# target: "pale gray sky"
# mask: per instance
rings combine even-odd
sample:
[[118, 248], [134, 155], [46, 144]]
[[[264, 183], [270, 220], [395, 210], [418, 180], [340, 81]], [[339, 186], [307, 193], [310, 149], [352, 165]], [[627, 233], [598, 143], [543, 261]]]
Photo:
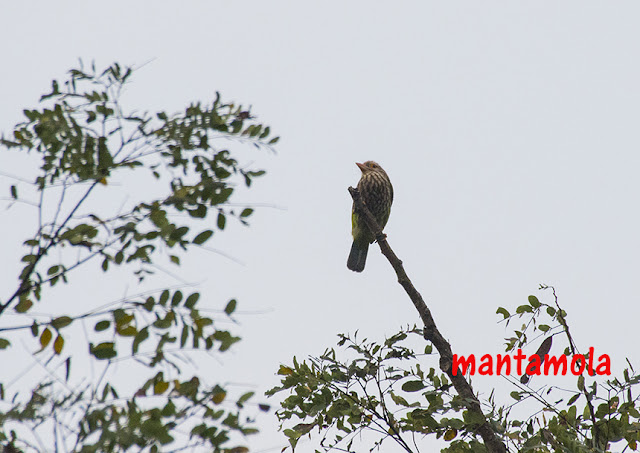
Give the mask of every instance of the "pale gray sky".
[[[183, 266], [216, 308], [236, 296], [241, 310], [262, 312], [239, 317], [242, 342], [210, 368], [232, 382], [254, 383], [259, 393], [276, 384], [278, 364], [320, 353], [335, 342], [337, 333], [359, 330], [370, 338], [381, 338], [420, 320], [376, 246], [371, 250], [364, 274], [348, 272], [345, 264], [350, 245], [350, 198], [346, 188], [359, 180], [356, 161], [376, 160], [388, 171], [396, 193], [387, 232], [389, 241], [429, 305], [440, 328], [458, 353], [502, 353], [505, 330], [494, 311], [499, 306], [515, 308], [542, 283], [555, 285], [579, 344], [611, 355], [614, 372], [623, 370], [625, 357], [640, 366], [637, 346], [639, 253], [640, 81], [640, 3], [629, 1], [610, 3], [583, 0], [522, 2], [485, 1], [377, 3], [365, 2], [166, 2], [6, 2], [0, 7], [2, 68], [0, 129], [7, 132], [50, 86], [51, 78], [59, 78], [81, 58], [102, 67], [114, 61], [135, 66], [153, 60], [137, 72], [124, 97], [130, 109], [175, 111], [195, 100], [207, 101], [219, 90], [225, 99], [246, 103], [282, 137], [275, 156], [258, 150], [249, 157], [269, 171], [241, 200], [281, 206], [256, 210], [249, 229], [236, 227], [214, 238], [209, 245], [233, 256], [244, 266], [218, 255], [194, 253]], [[6, 211], [0, 230], [3, 238], [1, 288], [15, 286], [23, 232], [30, 227], [22, 209]], [[278, 451], [286, 443], [270, 416], [261, 417], [262, 433], [250, 441], [258, 451]], [[478, 390], [502, 387], [506, 401], [510, 390], [503, 379], [475, 377]], [[13, 154], [1, 153], [0, 169], [25, 168]], [[74, 283], [76, 294], [96, 294], [90, 277]], [[3, 196], [7, 196], [9, 182], [2, 178]], [[299, 451], [314, 451], [308, 442]]]

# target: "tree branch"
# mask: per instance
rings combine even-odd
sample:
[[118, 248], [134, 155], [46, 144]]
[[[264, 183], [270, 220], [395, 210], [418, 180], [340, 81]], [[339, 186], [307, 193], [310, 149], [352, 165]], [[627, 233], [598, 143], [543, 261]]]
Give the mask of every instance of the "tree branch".
[[455, 389], [464, 401], [468, 411], [482, 421], [477, 430], [490, 452], [503, 453], [507, 451], [505, 445], [497, 436], [482, 411], [479, 401], [476, 397], [470, 384], [459, 369], [454, 376], [452, 369], [453, 356], [451, 346], [438, 329], [429, 309], [420, 294], [413, 285], [406, 273], [401, 261], [390, 247], [383, 232], [373, 216], [364, 203], [358, 190], [349, 186], [349, 192], [353, 199], [355, 208], [376, 238], [382, 253], [388, 260], [396, 273], [399, 282], [409, 296], [419, 314], [424, 326], [423, 334], [425, 339], [432, 342], [440, 354], [440, 369], [449, 376]]

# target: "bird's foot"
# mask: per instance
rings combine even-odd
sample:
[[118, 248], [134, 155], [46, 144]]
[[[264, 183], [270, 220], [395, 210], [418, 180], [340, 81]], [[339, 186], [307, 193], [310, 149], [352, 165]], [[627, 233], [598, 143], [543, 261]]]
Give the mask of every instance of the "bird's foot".
[[376, 236], [376, 242], [378, 242], [387, 238], [387, 236], [386, 234], [381, 232], [381, 233]]

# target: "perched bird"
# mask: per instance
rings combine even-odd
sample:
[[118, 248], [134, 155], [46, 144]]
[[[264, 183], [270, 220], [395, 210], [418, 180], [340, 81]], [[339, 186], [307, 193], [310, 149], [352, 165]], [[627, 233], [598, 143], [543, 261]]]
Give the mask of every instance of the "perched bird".
[[[366, 206], [371, 212], [382, 229], [386, 224], [389, 218], [391, 206], [393, 199], [393, 187], [385, 171], [376, 162], [368, 161], [362, 164], [356, 163], [362, 173], [357, 187]], [[352, 209], [352, 230], [353, 242], [347, 263], [349, 269], [356, 272], [362, 272], [365, 266], [369, 244], [374, 242], [375, 238], [373, 233], [369, 229], [364, 221], [356, 212], [355, 205]]]

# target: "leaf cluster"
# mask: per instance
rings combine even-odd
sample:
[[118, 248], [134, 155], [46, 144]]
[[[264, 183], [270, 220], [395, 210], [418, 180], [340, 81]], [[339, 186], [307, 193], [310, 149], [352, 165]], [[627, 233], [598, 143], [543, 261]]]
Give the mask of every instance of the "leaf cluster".
[[[482, 420], [474, 420], [472, 414], [466, 410], [464, 402], [454, 391], [446, 375], [433, 367], [423, 369], [425, 360], [435, 362], [431, 345], [427, 345], [422, 353], [417, 354], [411, 346], [411, 340], [423, 337], [421, 329], [411, 328], [402, 331], [380, 343], [341, 334], [337, 349], [330, 349], [320, 356], [301, 363], [294, 358], [292, 366], [281, 365], [278, 374], [282, 376], [281, 385], [270, 390], [267, 395], [289, 392], [277, 413], [291, 447], [295, 448], [300, 438], [316, 429], [321, 437], [320, 445], [327, 451], [335, 448], [350, 452], [361, 431], [375, 432], [370, 449], [378, 448], [386, 441], [393, 441], [407, 451], [414, 451], [412, 446], [428, 435], [449, 442], [458, 438], [458, 445], [484, 447], [473, 438], [475, 429]], [[338, 359], [340, 353], [353, 356], [348, 360]]]
[[[293, 450], [303, 436], [318, 436], [322, 450], [363, 451], [363, 445], [372, 452], [386, 441], [394, 441], [408, 452], [418, 452], [427, 436], [447, 442], [442, 452], [487, 452], [477, 430], [484, 420], [476, 419], [453, 389], [445, 374], [437, 373], [435, 366], [425, 370], [425, 361], [436, 361], [429, 343], [421, 354], [410, 339], [422, 336], [422, 330], [413, 328], [404, 330], [380, 343], [341, 334], [338, 347], [301, 363], [294, 357], [292, 365], [280, 365], [281, 384], [269, 391], [268, 395], [287, 394], [277, 413], [284, 434]], [[496, 388], [483, 402], [486, 418], [492, 429], [505, 443], [510, 452], [607, 452], [613, 449], [636, 450], [640, 431], [639, 376], [630, 364], [621, 377], [591, 376], [586, 373], [577, 376], [574, 390], [552, 385], [533, 387], [537, 376], [528, 385], [510, 377], [504, 377], [507, 385]], [[519, 318], [524, 322], [506, 341], [506, 351], [514, 351], [546, 337], [536, 354], [544, 357], [550, 353], [552, 335], [566, 342], [565, 354], [580, 354], [577, 344], [570, 332], [567, 312], [560, 307], [554, 288], [542, 285], [541, 290], [551, 291], [554, 297], [548, 303], [532, 295], [511, 314], [505, 307], [497, 308], [506, 324]], [[526, 401], [529, 405], [524, 410], [527, 415], [522, 419], [517, 411]], [[513, 403], [497, 402], [510, 396]]]
[[[564, 452], [609, 452], [614, 444], [622, 442], [625, 449], [636, 450], [640, 431], [640, 414], [639, 397], [633, 394], [640, 381], [640, 375], [635, 373], [632, 365], [628, 361], [628, 368], [623, 371], [623, 376], [607, 378], [589, 375], [588, 370], [576, 377], [575, 389], [568, 389], [557, 386], [544, 386], [537, 388], [513, 381], [516, 388], [510, 395], [519, 404], [525, 401], [535, 401], [540, 409], [529, 417], [523, 420], [510, 416], [512, 405], [502, 411], [502, 421], [508, 428], [508, 437], [518, 451]], [[555, 288], [541, 284], [540, 289], [552, 294], [549, 302], [541, 301], [536, 295], [530, 295], [526, 303], [517, 307], [514, 315], [501, 306], [496, 312], [502, 315], [507, 324], [516, 318], [524, 320], [522, 326], [514, 331], [515, 335], [506, 339], [507, 352], [525, 347], [542, 336], [546, 337], [548, 354], [552, 338], [564, 339], [566, 343], [563, 354], [570, 357], [582, 353], [586, 361], [595, 360], [589, 353], [580, 350], [570, 331], [567, 313], [559, 304]]]
[[[195, 248], [204, 248], [215, 232], [223, 231], [231, 218], [246, 226], [254, 208], [232, 203], [232, 195], [242, 186], [248, 187], [265, 172], [240, 163], [225, 146], [234, 141], [268, 150], [279, 140], [242, 105], [223, 102], [218, 92], [211, 104], [193, 103], [177, 114], [125, 112], [120, 98], [134, 71], [116, 63], [101, 71], [82, 67], [71, 70], [65, 82], [52, 81], [51, 91], [41, 97], [41, 106], [23, 111], [26, 119], [0, 140], [3, 151], [34, 154], [40, 164], [33, 183], [18, 176], [9, 188], [11, 204], [22, 203], [36, 208], [35, 234], [27, 239], [17, 288], [0, 302], [0, 319], [11, 310], [24, 321], [1, 327], [0, 350], [12, 348], [11, 332], [28, 331], [36, 341], [35, 353], [45, 357], [44, 364], [62, 363], [62, 377], [55, 369], [24, 398], [24, 388], [9, 398], [0, 382], [0, 397], [7, 403], [0, 411], [0, 439], [41, 451], [47, 448], [36, 443], [11, 434], [16, 426], [29, 427], [35, 433], [53, 419], [54, 437], [65, 441], [65, 448], [75, 451], [124, 451], [135, 448], [151, 451], [202, 446], [212, 450], [242, 452], [244, 447], [228, 447], [234, 434], [247, 435], [256, 432], [252, 419], [241, 414], [253, 392], [233, 396], [220, 384], [209, 384], [197, 374], [186, 376], [187, 353], [224, 353], [240, 339], [229, 331], [218, 327], [208, 309], [200, 308], [200, 292], [185, 293], [184, 288], [162, 287], [114, 302], [93, 306], [80, 313], [61, 313], [48, 317], [33, 313], [34, 306], [48, 301], [46, 288], [72, 281], [75, 269], [93, 262], [106, 277], [116, 267], [130, 272], [140, 282], [162, 270], [164, 260], [178, 267], [185, 253]], [[93, 322], [93, 331], [85, 333], [87, 358], [104, 367], [100, 379], [77, 386], [73, 364], [81, 359], [65, 347], [82, 339], [73, 336], [78, 322]], [[130, 361], [148, 372], [134, 375], [131, 381], [141, 378], [134, 394], [122, 394], [110, 373], [116, 363]], [[97, 200], [111, 197], [123, 180], [144, 183], [144, 193], [129, 193], [135, 201], [115, 211]], [[222, 315], [232, 318], [237, 305], [235, 298], [227, 303]]]

